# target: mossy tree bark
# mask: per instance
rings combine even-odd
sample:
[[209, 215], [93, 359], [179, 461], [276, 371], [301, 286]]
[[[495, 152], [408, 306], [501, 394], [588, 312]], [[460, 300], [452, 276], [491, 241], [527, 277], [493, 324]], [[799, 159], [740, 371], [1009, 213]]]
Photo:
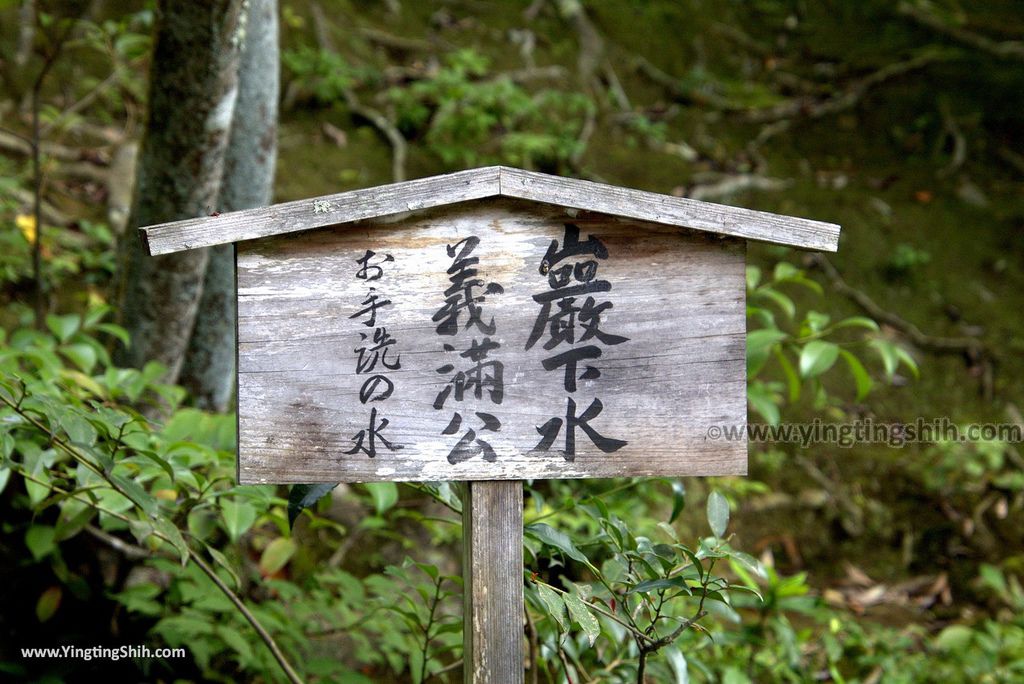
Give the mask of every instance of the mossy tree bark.
[[[207, 2], [174, 2], [163, 0], [158, 7], [158, 25], [151, 70], [147, 127], [140, 152], [130, 228], [209, 214], [216, 209], [236, 96], [241, 24], [242, 0], [211, 0]], [[153, 359], [168, 366], [168, 381], [176, 382], [193, 329], [209, 257], [206, 249], [152, 258], [147, 256], [132, 229], [126, 235], [122, 252], [122, 322], [132, 336], [132, 346], [119, 355], [118, 362], [137, 367]]]
[[[277, 0], [249, 0], [244, 25], [244, 45], [238, 69], [238, 91], [226, 154], [217, 210], [223, 212], [267, 205], [271, 201], [277, 150], [276, 139], [279, 87], [279, 66]], [[233, 245], [210, 248], [196, 324], [186, 354], [179, 381], [189, 390], [198, 406], [219, 411], [226, 410], [231, 402], [235, 367], [235, 290]]]

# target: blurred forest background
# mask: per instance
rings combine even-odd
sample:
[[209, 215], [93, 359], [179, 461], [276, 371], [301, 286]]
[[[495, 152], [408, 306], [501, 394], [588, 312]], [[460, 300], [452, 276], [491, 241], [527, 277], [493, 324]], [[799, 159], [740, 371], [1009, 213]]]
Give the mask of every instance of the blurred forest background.
[[[0, 21], [0, 673], [25, 680], [441, 682], [461, 679], [458, 491], [449, 485], [351, 485], [333, 490], [235, 486], [231, 370], [230, 292], [230, 251], [172, 262], [142, 261], [133, 228], [139, 225], [358, 188], [473, 166], [498, 163], [840, 223], [840, 252], [830, 257], [752, 245], [748, 277], [750, 422], [950, 420], [1021, 425], [1024, 396], [1024, 7], [1013, 0], [523, 0], [260, 0], [199, 3], [2, 1]], [[1024, 680], [1024, 455], [1018, 442], [938, 440], [905, 444], [751, 444], [749, 478], [527, 483], [527, 682], [1011, 682]], [[186, 646], [187, 659], [66, 660], [22, 658], [21, 646]], [[164, 303], [144, 311], [138, 303], [154, 295]]]

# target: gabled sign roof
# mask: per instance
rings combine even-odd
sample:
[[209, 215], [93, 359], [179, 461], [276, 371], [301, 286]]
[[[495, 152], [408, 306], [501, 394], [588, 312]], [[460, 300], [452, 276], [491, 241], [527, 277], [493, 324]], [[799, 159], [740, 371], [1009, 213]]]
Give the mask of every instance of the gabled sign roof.
[[492, 166], [217, 215], [143, 227], [139, 232], [151, 256], [255, 239], [492, 197], [508, 197], [681, 227], [746, 239], [822, 251], [837, 251], [840, 227], [836, 224], [752, 210], [501, 166]]

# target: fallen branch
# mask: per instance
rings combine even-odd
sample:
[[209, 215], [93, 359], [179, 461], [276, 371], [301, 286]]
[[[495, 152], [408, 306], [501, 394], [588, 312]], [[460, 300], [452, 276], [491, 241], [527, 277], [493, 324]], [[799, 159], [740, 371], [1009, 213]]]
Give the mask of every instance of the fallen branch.
[[[66, 226], [71, 223], [71, 219], [61, 211], [45, 200], [40, 200], [40, 214], [42, 219], [46, 225], [57, 226]], [[25, 207], [32, 207], [36, 198], [32, 191], [19, 187], [15, 186], [5, 189], [5, 192], [17, 202]]]
[[810, 97], [792, 98], [772, 107], [746, 111], [743, 116], [743, 120], [752, 123], [771, 123], [795, 118], [814, 119], [820, 118], [853, 108], [861, 101], [870, 89], [881, 84], [940, 61], [948, 60], [950, 55], [937, 52], [927, 52], [906, 60], [886, 65], [863, 77], [853, 81], [843, 90], [823, 99]]
[[579, 77], [583, 84], [590, 86], [594, 84], [597, 71], [605, 57], [605, 41], [589, 17], [583, 4], [577, 0], [554, 0], [560, 17], [576, 32], [579, 45], [578, 66]]
[[1013, 59], [1024, 60], [1024, 42], [1016, 41], [998, 41], [960, 27], [946, 23], [940, 18], [907, 2], [901, 2], [896, 10], [902, 15], [911, 19], [917, 23], [954, 40], [1002, 59]]
[[405, 138], [387, 116], [373, 108], [362, 104], [352, 89], [346, 89], [344, 93], [348, 109], [354, 114], [368, 121], [382, 133], [389, 142], [392, 152], [392, 177], [395, 182], [405, 181], [406, 175], [407, 143]]
[[437, 46], [426, 40], [393, 35], [378, 29], [367, 27], [359, 29], [359, 33], [370, 42], [386, 48], [403, 52], [433, 52]]
[[[84, 161], [88, 163], [98, 164], [99, 155], [91, 154], [88, 150], [69, 147], [55, 143], [43, 141], [40, 146], [40, 151], [43, 156], [61, 161], [72, 162]], [[29, 157], [32, 153], [32, 145], [31, 140], [20, 135], [13, 131], [0, 128], [0, 152], [10, 155]]]
[[718, 110], [731, 112], [742, 111], [741, 107], [731, 102], [726, 98], [717, 94], [685, 85], [682, 79], [676, 77], [664, 71], [643, 57], [638, 57], [633, 60], [634, 69], [649, 80], [665, 89], [671, 97], [681, 102], [699, 105], [708, 105]]
[[772, 178], [755, 174], [738, 174], [725, 177], [712, 183], [696, 185], [689, 189], [686, 196], [692, 199], [708, 201], [728, 197], [747, 190], [776, 191], [786, 189], [792, 185], [792, 181], [783, 179]]
[[904, 335], [916, 346], [929, 352], [964, 354], [971, 360], [976, 362], [985, 356], [985, 347], [982, 341], [971, 337], [942, 337], [925, 334], [918, 327], [895, 314], [882, 308], [867, 294], [847, 284], [833, 264], [824, 255], [814, 254], [808, 257], [811, 264], [821, 270], [829, 280], [834, 290], [845, 296], [855, 303], [872, 318], [891, 327]]

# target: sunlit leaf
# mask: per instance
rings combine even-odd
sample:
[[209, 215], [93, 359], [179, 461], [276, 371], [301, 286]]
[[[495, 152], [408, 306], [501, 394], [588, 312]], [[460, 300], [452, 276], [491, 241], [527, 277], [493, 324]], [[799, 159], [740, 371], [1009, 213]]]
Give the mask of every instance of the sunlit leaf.
[[838, 357], [840, 349], [836, 344], [819, 340], [814, 340], [806, 344], [800, 354], [799, 365], [799, 370], [802, 377], [809, 378], [815, 377], [825, 372], [834, 364]]
[[264, 550], [261, 556], [259, 564], [262, 573], [266, 576], [270, 576], [275, 574], [281, 570], [288, 562], [297, 550], [297, 545], [291, 538], [283, 537], [278, 537], [271, 542]]
[[728, 501], [724, 495], [716, 490], [710, 493], [707, 502], [707, 520], [714, 535], [719, 538], [724, 536], [729, 521], [730, 513], [730, 509]]
[[841, 350], [841, 354], [853, 376], [857, 392], [856, 397], [858, 401], [862, 400], [872, 390], [873, 382], [867, 371], [856, 356], [845, 350]]
[[373, 483], [366, 483], [362, 485], [369, 493], [374, 504], [377, 514], [380, 515], [384, 513], [395, 505], [399, 498], [397, 486], [394, 482], [377, 482]]
[[600, 626], [598, 621], [589, 608], [577, 595], [570, 593], [563, 596], [564, 601], [570, 615], [575, 622], [581, 627], [588, 639], [590, 645], [593, 646], [600, 633]]

